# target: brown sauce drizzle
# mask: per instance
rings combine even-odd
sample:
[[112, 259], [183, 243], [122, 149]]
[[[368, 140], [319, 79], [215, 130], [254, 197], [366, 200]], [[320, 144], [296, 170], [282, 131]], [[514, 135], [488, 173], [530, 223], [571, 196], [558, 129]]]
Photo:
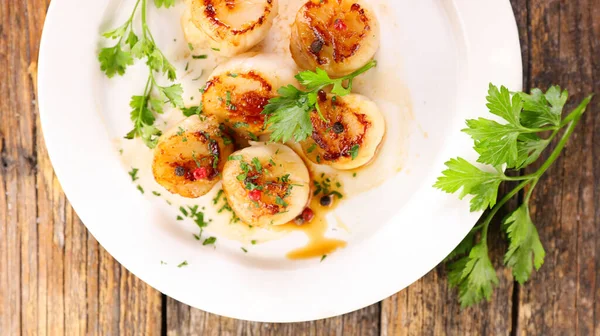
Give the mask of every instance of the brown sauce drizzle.
[[310, 208], [314, 211], [315, 215], [311, 222], [300, 225], [293, 222], [277, 227], [275, 229], [287, 232], [296, 231], [301, 231], [308, 237], [309, 241], [306, 246], [293, 250], [287, 253], [286, 257], [293, 260], [298, 260], [314, 258], [318, 258], [332, 253], [339, 249], [346, 247], [347, 242], [337, 239], [324, 237], [328, 227], [328, 223], [325, 217], [330, 211], [334, 210], [337, 203], [337, 199], [330, 207], [324, 207], [319, 204], [319, 197], [314, 197], [310, 203]]
[[[275, 226], [271, 228], [276, 231], [283, 232], [290, 232], [299, 231], [304, 233], [309, 239], [308, 243], [302, 247], [291, 251], [286, 254], [286, 257], [293, 260], [299, 260], [315, 258], [320, 258], [325, 255], [331, 254], [337, 250], [347, 246], [347, 242], [338, 239], [325, 237], [329, 225], [326, 218], [328, 214], [335, 210], [341, 200], [334, 196], [331, 205], [325, 207], [320, 204], [321, 193], [315, 197], [311, 198], [308, 207], [312, 209], [314, 213], [314, 218], [309, 222], [300, 225], [293, 221], [281, 226]], [[291, 147], [303, 160], [309, 171], [311, 179], [311, 197], [316, 189], [313, 183], [320, 175], [311, 170], [312, 164], [304, 155], [301, 150]], [[343, 189], [335, 187], [334, 189], [344, 195]], [[332, 179], [331, 184], [335, 185], [336, 181]]]

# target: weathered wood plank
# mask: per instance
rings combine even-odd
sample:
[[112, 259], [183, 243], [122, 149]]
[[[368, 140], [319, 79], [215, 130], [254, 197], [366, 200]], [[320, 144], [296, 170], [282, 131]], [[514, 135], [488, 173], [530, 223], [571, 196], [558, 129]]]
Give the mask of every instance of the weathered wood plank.
[[[33, 335], [100, 335], [133, 334], [156, 335], [161, 333], [161, 295], [131, 275], [104, 251], [87, 231], [67, 202], [55, 176], [44, 145], [36, 105], [36, 65], [39, 41], [46, 11], [48, 0], [0, 1], [0, 68], [4, 69], [0, 75], [0, 93], [4, 99], [0, 99], [0, 333], [10, 335], [26, 334]], [[112, 281], [100, 281], [103, 276]]]
[[359, 335], [363, 336], [379, 335], [380, 315], [380, 305], [376, 304], [358, 311], [338, 317], [323, 320], [301, 323], [282, 324], [272, 323], [260, 323], [237, 320], [223, 317], [192, 308], [173, 299], [167, 298], [167, 335], [209, 335], [213, 336], [238, 335], [288, 335], [292, 336], [301, 335]]
[[[600, 132], [600, 104], [597, 98], [590, 107], [561, 157], [540, 182], [532, 200], [532, 214], [547, 252], [546, 262], [542, 269], [534, 275], [530, 283], [521, 287], [518, 326], [519, 334], [565, 334], [598, 335], [600, 331], [598, 327], [599, 296], [600, 219], [597, 211], [598, 203], [598, 178], [600, 171], [598, 164], [598, 144]], [[598, 22], [600, 1], [596, 0], [564, 1], [551, 1], [531, 0], [531, 81], [533, 86], [547, 87], [552, 84], [562, 84], [574, 97], [568, 107], [572, 107], [585, 93], [600, 92], [600, 26]], [[536, 166], [529, 168], [528, 173], [536, 170]]]

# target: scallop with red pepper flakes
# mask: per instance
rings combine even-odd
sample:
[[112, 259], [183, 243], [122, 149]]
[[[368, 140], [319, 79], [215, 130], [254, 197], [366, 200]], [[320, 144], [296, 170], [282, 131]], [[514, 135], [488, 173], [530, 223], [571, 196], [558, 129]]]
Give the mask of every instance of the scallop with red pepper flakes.
[[189, 198], [197, 198], [207, 194], [220, 179], [220, 174], [228, 157], [234, 150], [232, 141], [228, 134], [223, 133], [216, 118], [196, 115], [186, 119], [160, 137], [154, 152], [153, 167], [153, 174], [156, 181], [170, 192]]
[[295, 67], [292, 61], [273, 54], [263, 54], [259, 55], [249, 53], [231, 59], [215, 69], [209, 78], [203, 90], [202, 101], [204, 112], [216, 116], [238, 135], [249, 140], [256, 141], [258, 136], [268, 133], [264, 126], [265, 116], [262, 112], [270, 99], [276, 97], [278, 88], [289, 85], [298, 85], [295, 75]]
[[319, 98], [318, 103], [322, 116], [316, 110], [310, 113], [310, 118], [313, 128], [312, 136], [301, 143], [303, 151], [307, 158], [316, 163], [330, 166], [340, 170], [352, 170], [368, 164], [375, 156], [384, 136], [386, 130], [384, 117], [375, 103], [362, 95], [352, 94], [342, 97], [329, 94], [325, 99]]
[[324, 69], [330, 76], [339, 77], [346, 75], [364, 66], [374, 55], [379, 47], [380, 34], [378, 21], [373, 12], [362, 0], [310, 0], [299, 10], [292, 28], [290, 47], [291, 53], [298, 66], [304, 69], [312, 70], [318, 67]]
[[300, 157], [287, 146], [279, 144], [271, 144], [267, 145], [255, 145], [233, 153], [228, 159], [223, 172], [223, 189], [230, 205], [235, 213], [245, 223], [253, 226], [262, 227], [285, 224], [291, 221], [303, 212], [310, 198], [310, 179], [308, 170]]

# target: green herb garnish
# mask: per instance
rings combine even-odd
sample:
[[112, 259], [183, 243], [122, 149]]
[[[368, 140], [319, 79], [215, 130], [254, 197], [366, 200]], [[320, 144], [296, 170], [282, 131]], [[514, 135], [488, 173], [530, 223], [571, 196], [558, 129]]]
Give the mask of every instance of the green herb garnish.
[[[168, 86], [162, 86], [157, 84], [155, 73], [165, 74], [170, 81], [176, 80], [176, 73], [175, 68], [156, 45], [154, 38], [149, 28], [147, 20], [147, 0], [137, 0], [132, 12], [125, 23], [119, 27], [103, 34], [104, 37], [118, 40], [114, 46], [102, 48], [99, 53], [98, 58], [101, 69], [109, 78], [119, 75], [124, 75], [128, 67], [134, 63], [134, 59], [146, 59], [146, 63], [150, 71], [142, 95], [136, 95], [131, 98], [130, 103], [131, 110], [130, 115], [134, 128], [124, 137], [128, 139], [141, 138], [148, 147], [154, 148], [161, 132], [154, 124], [157, 114], [163, 114], [163, 104], [168, 103], [179, 108], [183, 107], [183, 101], [182, 96], [183, 90], [180, 84], [175, 84]], [[135, 33], [133, 21], [136, 13], [141, 6], [141, 13], [142, 31], [140, 37]], [[156, 7], [170, 7], [174, 5], [174, 0], [154, 0]]]
[[350, 150], [351, 159], [354, 160], [358, 157], [358, 154], [360, 146], [356, 144], [352, 146]]
[[[310, 120], [310, 112], [318, 109], [318, 91], [332, 85], [333, 87], [331, 91], [334, 95], [343, 96], [348, 95], [351, 91], [354, 78], [376, 66], [377, 62], [373, 60], [358, 70], [346, 76], [336, 79], [331, 79], [324, 70], [316, 68], [315, 72], [309, 71], [300, 72], [296, 77], [300, 83], [305, 87], [307, 91], [302, 91], [291, 85], [279, 88], [279, 96], [271, 99], [263, 112], [267, 117], [265, 124], [272, 133], [269, 139], [273, 142], [286, 142], [291, 139], [299, 142], [304, 140], [312, 134], [313, 130], [312, 124]], [[347, 86], [343, 85], [347, 81]]]
[[134, 182], [140, 178], [137, 175], [137, 174], [139, 171], [140, 170], [136, 168], [132, 168], [132, 170], [128, 173], [130, 176], [132, 180], [132, 182]]
[[[467, 128], [462, 130], [473, 138], [476, 150], [479, 155], [477, 162], [488, 165], [494, 169], [484, 170], [461, 158], [454, 158], [446, 163], [447, 168], [437, 180], [435, 187], [449, 193], [460, 192], [459, 198], [471, 195], [471, 211], [490, 210], [448, 258], [449, 264], [449, 280], [451, 285], [458, 288], [461, 306], [469, 306], [491, 297], [494, 288], [498, 283], [496, 272], [488, 254], [488, 229], [493, 218], [504, 205], [521, 191], [526, 190], [521, 205], [503, 220], [503, 226], [509, 241], [509, 246], [504, 258], [505, 265], [511, 268], [514, 277], [521, 285], [529, 279], [534, 269], [539, 269], [544, 261], [545, 253], [536, 228], [530, 216], [529, 202], [536, 185], [542, 176], [559, 156], [578, 123], [591, 99], [587, 97], [573, 111], [563, 118], [562, 112], [569, 93], [555, 85], [545, 93], [538, 89], [533, 89], [530, 94], [520, 92], [512, 94], [504, 87], [499, 88], [490, 84], [487, 99], [489, 112], [503, 119], [502, 123], [484, 118], [467, 120]], [[507, 176], [501, 167], [516, 170], [524, 168], [535, 162], [551, 142], [564, 130], [555, 148], [536, 172], [523, 176]], [[515, 181], [520, 183], [498, 202], [497, 197], [500, 184], [506, 181]]]

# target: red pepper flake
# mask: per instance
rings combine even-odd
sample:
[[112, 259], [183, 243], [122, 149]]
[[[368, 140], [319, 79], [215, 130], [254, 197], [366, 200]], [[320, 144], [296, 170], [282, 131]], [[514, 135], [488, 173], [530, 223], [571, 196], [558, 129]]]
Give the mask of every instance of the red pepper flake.
[[334, 22], [334, 28], [337, 30], [345, 30], [347, 29], [347, 25], [345, 24], [343, 20], [339, 19], [336, 19]]
[[314, 213], [312, 209], [308, 208], [306, 208], [302, 213], [302, 218], [304, 221], [305, 222], [310, 222], [314, 217]]
[[210, 173], [209, 169], [206, 167], [199, 167], [194, 170], [193, 173], [192, 173], [195, 180], [206, 179], [209, 177]]
[[256, 189], [249, 192], [249, 196], [250, 200], [255, 201], [259, 201], [261, 198], [262, 193], [261, 192], [261, 191]]

